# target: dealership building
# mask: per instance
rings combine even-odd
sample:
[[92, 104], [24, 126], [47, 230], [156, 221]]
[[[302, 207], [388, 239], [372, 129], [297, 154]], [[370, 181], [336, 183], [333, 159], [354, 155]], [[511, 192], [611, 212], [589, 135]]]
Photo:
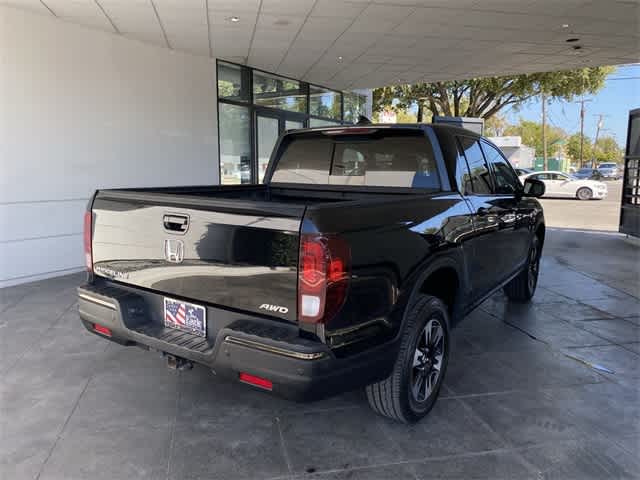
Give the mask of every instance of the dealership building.
[[523, 73], [638, 61], [637, 3], [624, 1], [546, 0], [531, 2], [496, 0], [417, 1], [317, 0], [0, 0], [0, 288], [82, 270], [82, 218], [88, 199], [97, 188], [261, 183], [274, 142], [287, 129], [355, 123], [360, 115], [371, 116], [371, 88], [396, 83], [446, 80], [514, 73]]

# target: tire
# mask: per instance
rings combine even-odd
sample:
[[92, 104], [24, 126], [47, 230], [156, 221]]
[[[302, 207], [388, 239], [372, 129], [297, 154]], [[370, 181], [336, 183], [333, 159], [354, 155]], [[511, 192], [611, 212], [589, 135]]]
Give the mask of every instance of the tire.
[[576, 197], [580, 200], [588, 200], [592, 199], [593, 195], [593, 193], [591, 189], [587, 187], [582, 187], [578, 189], [576, 193]]
[[449, 354], [449, 317], [446, 305], [438, 298], [421, 294], [410, 307], [398, 355], [392, 373], [385, 379], [366, 387], [367, 398], [372, 409], [379, 414], [403, 423], [414, 423], [428, 414], [437, 399], [447, 367]]
[[530, 248], [526, 267], [503, 288], [504, 292], [509, 300], [520, 303], [524, 303], [529, 302], [535, 293], [538, 281], [540, 259], [541, 253], [541, 244], [537, 235], [535, 235]]

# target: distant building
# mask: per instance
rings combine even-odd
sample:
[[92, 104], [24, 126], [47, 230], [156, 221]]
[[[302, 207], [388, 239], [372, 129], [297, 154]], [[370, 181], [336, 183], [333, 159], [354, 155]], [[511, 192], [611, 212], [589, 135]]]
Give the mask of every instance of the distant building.
[[535, 160], [535, 149], [531, 147], [522, 144], [522, 140], [520, 136], [502, 136], [498, 137], [488, 137], [488, 139], [500, 148], [509, 161], [514, 167], [521, 168], [533, 168]]

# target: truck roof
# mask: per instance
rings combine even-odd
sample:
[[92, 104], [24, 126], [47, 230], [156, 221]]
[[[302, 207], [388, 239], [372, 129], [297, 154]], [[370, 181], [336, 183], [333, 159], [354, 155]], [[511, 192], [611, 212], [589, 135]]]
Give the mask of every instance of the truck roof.
[[448, 124], [428, 123], [409, 123], [395, 124], [373, 123], [372, 124], [350, 125], [329, 126], [317, 127], [302, 129], [290, 130], [290, 132], [303, 131], [316, 131], [320, 132], [324, 131], [349, 130], [368, 129], [372, 128], [379, 129], [418, 129], [423, 130], [427, 128], [431, 128], [435, 130], [447, 131], [453, 133], [463, 134], [467, 136], [480, 137], [476, 132], [453, 125]]

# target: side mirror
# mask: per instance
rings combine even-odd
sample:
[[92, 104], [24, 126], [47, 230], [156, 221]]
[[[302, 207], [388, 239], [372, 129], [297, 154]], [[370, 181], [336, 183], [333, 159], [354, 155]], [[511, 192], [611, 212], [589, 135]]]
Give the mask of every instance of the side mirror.
[[538, 198], [543, 196], [546, 190], [545, 184], [540, 180], [535, 179], [527, 178], [524, 183], [524, 188], [523, 193], [525, 197], [536, 197]]

